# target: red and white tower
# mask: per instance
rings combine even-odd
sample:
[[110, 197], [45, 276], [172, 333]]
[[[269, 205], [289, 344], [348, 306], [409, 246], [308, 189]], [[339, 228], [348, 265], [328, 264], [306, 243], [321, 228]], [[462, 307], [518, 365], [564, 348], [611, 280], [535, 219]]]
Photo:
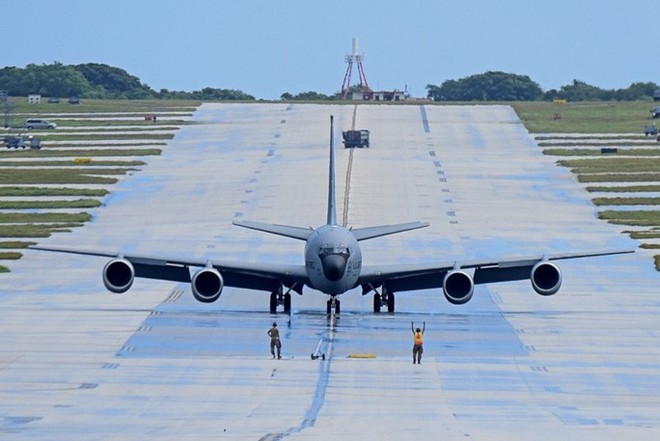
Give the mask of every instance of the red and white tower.
[[364, 56], [359, 54], [358, 53], [358, 42], [356, 38], [352, 38], [352, 54], [344, 56], [347, 64], [347, 68], [342, 85], [341, 92], [341, 98], [346, 100], [350, 91], [351, 83], [350, 85], [353, 63], [357, 64], [359, 79], [358, 89], [365, 94], [365, 99], [369, 99], [373, 93], [368, 84], [366, 76], [364, 72], [363, 64]]

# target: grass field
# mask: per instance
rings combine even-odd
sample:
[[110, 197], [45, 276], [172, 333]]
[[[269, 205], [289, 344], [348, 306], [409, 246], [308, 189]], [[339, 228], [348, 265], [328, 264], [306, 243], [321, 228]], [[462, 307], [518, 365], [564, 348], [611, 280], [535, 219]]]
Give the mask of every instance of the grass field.
[[[565, 149], [567, 148], [545, 148], [544, 153], [548, 155], [565, 157], [570, 156], [587, 156], [592, 157], [599, 154], [598, 150], [583, 148]], [[629, 148], [625, 149], [619, 149], [617, 152], [616, 157], [634, 156], [635, 157], [660, 157], [660, 149], [656, 148], [649, 148], [645, 149], [637, 148]], [[543, 142], [538, 144], [543, 148]], [[554, 146], [557, 144], [551, 144]]]
[[629, 158], [611, 157], [603, 157], [599, 158], [560, 160], [557, 164], [570, 168], [573, 172], [578, 174], [597, 173], [638, 173], [645, 172], [660, 173], [660, 157]]
[[[650, 101], [634, 101], [632, 102], [584, 102], [561, 104], [556, 104], [544, 102], [519, 102], [511, 103], [527, 129], [531, 133], [572, 133], [591, 134], [642, 133], [643, 126], [652, 123], [650, 109], [655, 105]], [[561, 119], [555, 119], [555, 114], [559, 114]]]
[[[0, 160], [19, 158], [38, 158], [42, 159], [46, 158], [65, 157], [91, 157], [98, 156], [102, 157], [121, 156], [152, 156], [161, 154], [161, 149], [155, 148], [140, 148], [122, 149], [102, 148], [82, 149], [79, 147], [69, 147], [59, 150], [6, 150], [0, 151]], [[126, 148], [126, 143], [122, 145]]]
[[[660, 239], [660, 210], [650, 210], [646, 207], [660, 206], [660, 145], [653, 136], [644, 136], [643, 127], [654, 122], [649, 111], [655, 105], [649, 101], [635, 102], [589, 103], [571, 103], [563, 105], [548, 103], [514, 103], [513, 105], [529, 132], [537, 134], [536, 139], [545, 154], [559, 157], [558, 165], [570, 168], [580, 183], [608, 183], [617, 185], [589, 185], [585, 187], [590, 192], [612, 193], [612, 197], [599, 195], [591, 200], [599, 207], [628, 207], [624, 210], [605, 209], [598, 214], [600, 218], [614, 224], [631, 226], [636, 229], [625, 232], [632, 238], [641, 241], [641, 249], [660, 249], [660, 244], [653, 242]], [[660, 271], [660, 255], [655, 255], [656, 268]], [[641, 192], [646, 193], [642, 196], [634, 195]]]
[[184, 114], [190, 114], [202, 103], [194, 100], [112, 100], [84, 99], [79, 105], [71, 105], [66, 102], [62, 102], [58, 104], [51, 104], [43, 102], [40, 104], [29, 104], [25, 97], [10, 97], [10, 104], [12, 108], [12, 112], [18, 114], [29, 114], [34, 117], [45, 114], [59, 113], [60, 114], [100, 114], [145, 113], [174, 112]]
[[113, 177], [107, 177], [104, 175], [118, 175], [125, 174], [126, 170], [119, 168], [107, 168], [103, 169], [76, 167], [71, 166], [66, 168], [32, 168], [27, 171], [23, 169], [19, 168], [0, 169], [0, 182], [11, 184], [113, 184], [119, 180]]
[[[161, 154], [162, 149], [180, 127], [191, 123], [188, 118], [200, 103], [195, 101], [123, 100], [84, 100], [80, 105], [72, 105], [65, 102], [58, 104], [28, 104], [25, 98], [11, 98], [11, 127], [17, 127], [8, 133], [26, 134], [22, 126], [25, 119], [40, 117], [56, 122], [59, 127], [55, 130], [30, 132], [42, 140], [42, 150], [20, 149], [0, 149], [0, 198], [0, 237], [7, 238], [0, 243], [0, 261], [20, 258], [21, 254], [19, 250], [29, 245], [30, 241], [9, 239], [49, 237], [52, 233], [68, 231], [81, 226], [91, 218], [89, 212], [61, 213], [61, 209], [90, 210], [102, 205], [102, 198], [110, 194], [113, 185], [129, 172], [139, 172], [146, 164], [146, 158]], [[161, 117], [154, 121], [148, 121], [143, 117], [148, 112]], [[0, 272], [10, 271], [6, 266], [0, 265]], [[61, 199], [70, 196], [70, 201]]]
[[37, 196], [54, 196], [58, 197], [67, 196], [81, 196], [102, 197], [107, 195], [110, 191], [103, 189], [68, 188], [66, 187], [55, 188], [51, 187], [34, 187], [0, 186], [0, 196], [16, 197]]
[[660, 184], [651, 184], [649, 185], [638, 185], [616, 186], [588, 186], [587, 190], [591, 192], [610, 192], [614, 193], [631, 192], [660, 192]]
[[94, 199], [79, 199], [75, 200], [36, 200], [22, 201], [4, 201], [0, 200], [0, 209], [7, 210], [18, 210], [51, 209], [83, 209], [96, 208], [101, 206], [101, 201]]

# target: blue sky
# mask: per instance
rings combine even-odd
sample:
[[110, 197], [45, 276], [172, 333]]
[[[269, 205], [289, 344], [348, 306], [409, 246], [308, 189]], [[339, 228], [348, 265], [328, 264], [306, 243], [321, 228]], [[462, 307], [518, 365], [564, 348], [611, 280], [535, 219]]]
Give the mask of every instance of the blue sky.
[[545, 90], [559, 87], [577, 79], [602, 88], [624, 88], [637, 81], [660, 82], [660, 57], [658, 53], [660, 4], [655, 0], [491, 0], [323, 1], [309, 0], [187, 0], [3, 0], [0, 6], [0, 45], [0, 67], [59, 62], [66, 64], [97, 62], [123, 68], [156, 90], [163, 88], [190, 91], [208, 87], [239, 89], [258, 98], [278, 99], [283, 92], [296, 93], [311, 90], [328, 94], [339, 91], [346, 67], [344, 56], [351, 51], [352, 37], [358, 38], [368, 82], [375, 89], [403, 89], [406, 85], [413, 96], [426, 96], [425, 86], [492, 70], [528, 75]]

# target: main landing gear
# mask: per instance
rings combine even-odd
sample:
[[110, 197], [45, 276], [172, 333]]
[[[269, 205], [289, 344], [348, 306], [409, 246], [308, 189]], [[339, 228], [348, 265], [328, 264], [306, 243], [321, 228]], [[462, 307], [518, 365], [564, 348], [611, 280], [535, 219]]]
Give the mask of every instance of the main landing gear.
[[287, 314], [291, 314], [291, 297], [290, 290], [285, 293], [282, 292], [281, 286], [279, 290], [270, 294], [270, 313], [277, 313], [277, 307], [281, 305], [283, 306], [283, 312]]
[[374, 313], [380, 313], [381, 307], [386, 306], [389, 313], [394, 313], [395, 309], [395, 298], [394, 293], [388, 293], [384, 286], [381, 294], [376, 291], [373, 297], [373, 309]]
[[330, 300], [327, 301], [327, 314], [329, 317], [332, 313], [333, 308], [336, 316], [340, 315], [340, 301], [335, 298], [337, 297], [333, 296], [332, 296]]

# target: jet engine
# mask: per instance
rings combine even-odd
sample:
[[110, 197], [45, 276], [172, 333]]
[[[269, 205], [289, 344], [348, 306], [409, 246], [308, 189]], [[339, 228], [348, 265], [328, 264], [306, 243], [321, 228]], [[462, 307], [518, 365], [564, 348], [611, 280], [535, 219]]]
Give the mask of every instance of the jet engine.
[[446, 298], [451, 304], [459, 305], [467, 303], [472, 297], [474, 289], [474, 283], [472, 277], [468, 274], [459, 270], [453, 270], [446, 274], [443, 281], [443, 290]]
[[224, 284], [222, 276], [216, 269], [210, 268], [204, 268], [195, 273], [191, 282], [191, 286], [193, 294], [196, 300], [203, 303], [211, 303], [216, 301], [220, 296], [222, 292]]
[[104, 267], [102, 273], [104, 286], [110, 291], [116, 293], [125, 293], [132, 285], [134, 280], [135, 274], [134, 268], [130, 261], [123, 258], [117, 258], [108, 262]]
[[560, 288], [562, 281], [562, 276], [558, 267], [553, 264], [546, 261], [541, 261], [532, 268], [530, 277], [533, 288], [538, 294], [546, 296], [555, 294]]

